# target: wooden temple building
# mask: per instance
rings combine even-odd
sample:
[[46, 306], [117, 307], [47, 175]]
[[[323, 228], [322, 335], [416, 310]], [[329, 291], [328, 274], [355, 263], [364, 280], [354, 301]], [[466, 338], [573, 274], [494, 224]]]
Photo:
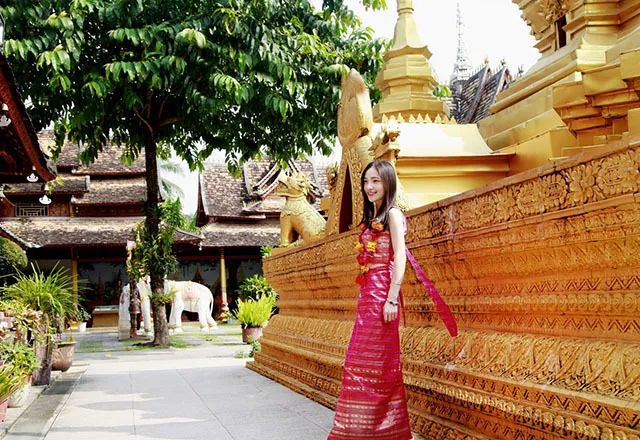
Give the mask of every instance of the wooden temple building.
[[[276, 251], [264, 261], [265, 275], [280, 295], [280, 313], [272, 318], [261, 340], [262, 350], [248, 367], [332, 408], [339, 392], [344, 353], [352, 328], [357, 295], [355, 260], [356, 225], [363, 206], [359, 206], [359, 171], [374, 157], [394, 161], [403, 190], [400, 201], [407, 206], [407, 245], [449, 304], [459, 324], [459, 336], [450, 338], [415, 273], [408, 269], [403, 286], [406, 322], [401, 329], [402, 359], [412, 430], [429, 439], [640, 439], [640, 105], [640, 1], [515, 0], [537, 41], [540, 59], [527, 73], [498, 93], [489, 115], [476, 124], [456, 124], [431, 92], [437, 83], [430, 74], [429, 51], [416, 35], [412, 0], [399, 0], [395, 39], [376, 82], [384, 98], [373, 108], [367, 107], [368, 96], [344, 96], [338, 115], [338, 134], [344, 149], [336, 186], [330, 197], [326, 236], [314, 242]], [[346, 90], [368, 92], [359, 75], [351, 73]], [[447, 172], [459, 175], [458, 182], [447, 181]]]
[[[82, 284], [83, 298], [88, 309], [100, 305], [117, 303], [122, 287], [128, 280], [124, 263], [126, 259], [126, 241], [133, 239], [133, 228], [143, 220], [144, 206], [146, 199], [145, 169], [142, 159], [138, 159], [131, 165], [125, 165], [120, 161], [121, 149], [115, 146], [108, 146], [92, 165], [82, 165], [79, 160], [79, 146], [67, 142], [55, 163], [57, 170], [56, 180], [47, 183], [42, 181], [30, 182], [26, 180], [5, 184], [4, 194], [14, 207], [13, 212], [7, 211], [0, 221], [0, 233], [11, 237], [26, 249], [29, 260], [37, 263], [41, 269], [49, 269], [56, 264], [62, 264], [69, 269], [75, 282]], [[200, 239], [197, 235], [178, 231], [176, 249], [196, 249]], [[45, 148], [54, 142], [50, 132], [41, 132], [39, 136], [39, 144]]]

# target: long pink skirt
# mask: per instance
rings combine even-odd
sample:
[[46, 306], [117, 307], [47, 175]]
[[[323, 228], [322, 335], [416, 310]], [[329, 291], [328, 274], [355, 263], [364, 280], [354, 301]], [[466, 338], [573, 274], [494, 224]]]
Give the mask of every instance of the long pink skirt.
[[390, 284], [390, 268], [373, 268], [366, 274], [366, 283], [360, 288], [355, 325], [347, 350], [342, 377], [342, 385], [337, 404], [333, 427], [327, 440], [355, 439], [398, 440], [411, 439], [406, 397], [402, 376], [400, 360], [399, 319], [389, 323], [384, 323], [382, 312]]

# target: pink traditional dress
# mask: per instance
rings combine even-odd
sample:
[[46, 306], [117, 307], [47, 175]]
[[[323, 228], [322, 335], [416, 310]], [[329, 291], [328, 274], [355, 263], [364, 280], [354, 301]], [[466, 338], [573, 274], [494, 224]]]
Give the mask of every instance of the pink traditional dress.
[[347, 350], [342, 377], [342, 385], [337, 405], [333, 427], [329, 435], [328, 440], [356, 439], [383, 440], [406, 440], [412, 438], [400, 360], [399, 318], [386, 324], [383, 318], [383, 308], [390, 286], [393, 261], [393, 250], [389, 231], [367, 228], [360, 233], [358, 246], [360, 271], [356, 281], [361, 285], [358, 299], [356, 320]]
[[[384, 322], [383, 309], [390, 288], [394, 254], [390, 233], [384, 230], [380, 223], [372, 222], [372, 227], [360, 226], [361, 230], [356, 248], [358, 252], [357, 260], [360, 266], [360, 273], [355, 280], [360, 286], [355, 323], [346, 354], [342, 377], [342, 385], [337, 404], [333, 427], [327, 440], [366, 440], [405, 440], [413, 438], [411, 434], [400, 360], [399, 317], [388, 323]], [[416, 276], [426, 289], [451, 336], [457, 336], [457, 325], [450, 310], [411, 252], [406, 249], [407, 260], [416, 272]], [[398, 297], [402, 306], [402, 291]]]

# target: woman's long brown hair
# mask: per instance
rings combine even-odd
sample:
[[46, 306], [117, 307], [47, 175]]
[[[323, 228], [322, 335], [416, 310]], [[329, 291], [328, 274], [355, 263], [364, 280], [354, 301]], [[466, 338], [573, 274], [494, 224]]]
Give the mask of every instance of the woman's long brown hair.
[[379, 221], [383, 224], [385, 230], [388, 230], [388, 214], [390, 209], [395, 206], [396, 193], [397, 189], [397, 181], [395, 169], [390, 162], [383, 160], [374, 160], [365, 167], [361, 175], [361, 191], [364, 203], [363, 217], [361, 223], [369, 227], [374, 217], [375, 209], [374, 203], [368, 200], [364, 186], [365, 175], [369, 169], [374, 168], [378, 173], [382, 181], [384, 191], [384, 195], [380, 209], [376, 216]]

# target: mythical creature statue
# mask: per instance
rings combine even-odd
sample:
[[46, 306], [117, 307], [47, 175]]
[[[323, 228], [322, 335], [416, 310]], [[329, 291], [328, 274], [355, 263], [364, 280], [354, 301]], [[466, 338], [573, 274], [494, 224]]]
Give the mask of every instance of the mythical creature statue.
[[291, 175], [282, 172], [278, 179], [278, 185], [275, 193], [286, 198], [286, 202], [280, 216], [280, 225], [281, 231], [280, 246], [295, 246], [315, 240], [324, 236], [325, 226], [326, 223], [324, 219], [310, 203], [307, 199], [311, 186], [307, 177], [304, 173], [298, 172]]
[[[363, 169], [373, 158], [369, 150], [372, 145], [373, 115], [368, 87], [361, 76], [356, 70], [352, 69], [342, 80], [342, 93], [337, 116], [337, 125], [338, 137], [342, 146], [342, 159], [338, 170], [336, 182], [336, 190], [331, 192], [331, 204], [327, 229], [328, 235], [346, 231], [341, 225], [350, 225], [354, 226], [361, 220], [363, 209], [363, 204], [360, 192], [360, 176]], [[343, 202], [342, 198], [351, 196], [351, 200]]]

